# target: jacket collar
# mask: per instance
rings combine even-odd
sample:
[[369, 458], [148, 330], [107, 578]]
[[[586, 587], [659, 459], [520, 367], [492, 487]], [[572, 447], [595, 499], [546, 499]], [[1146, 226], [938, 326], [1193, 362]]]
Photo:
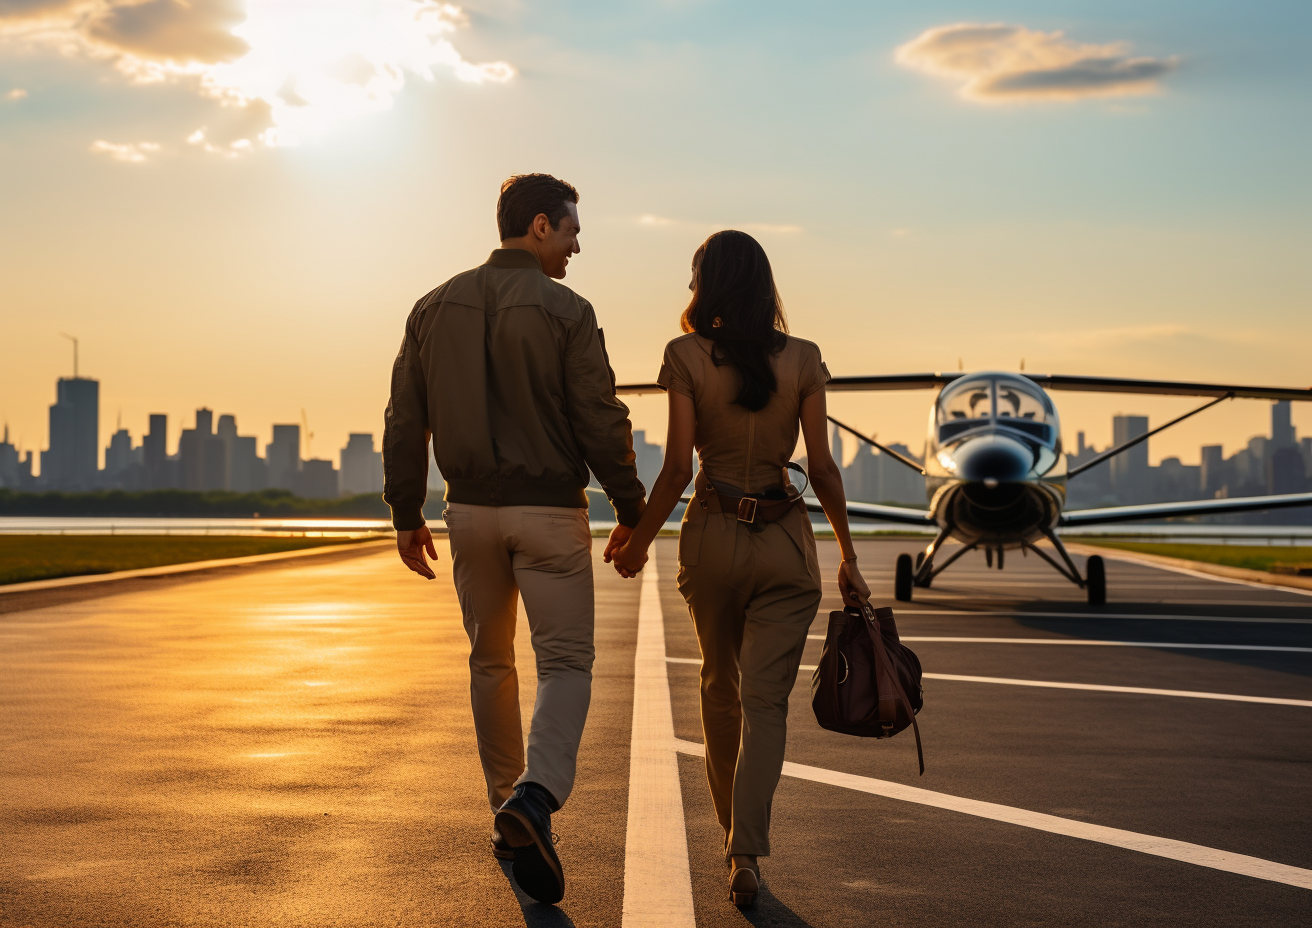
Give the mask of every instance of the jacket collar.
[[541, 271], [541, 266], [536, 256], [530, 252], [522, 249], [512, 248], [499, 248], [492, 251], [485, 265], [498, 268], [518, 268], [533, 269]]

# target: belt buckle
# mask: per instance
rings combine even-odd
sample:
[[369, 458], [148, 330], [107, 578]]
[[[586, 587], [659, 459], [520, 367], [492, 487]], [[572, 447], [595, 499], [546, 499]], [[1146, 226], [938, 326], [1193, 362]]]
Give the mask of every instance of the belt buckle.
[[737, 518], [739, 522], [751, 524], [755, 522], [758, 501], [754, 498], [750, 497], [742, 497], [739, 501], [737, 512]]

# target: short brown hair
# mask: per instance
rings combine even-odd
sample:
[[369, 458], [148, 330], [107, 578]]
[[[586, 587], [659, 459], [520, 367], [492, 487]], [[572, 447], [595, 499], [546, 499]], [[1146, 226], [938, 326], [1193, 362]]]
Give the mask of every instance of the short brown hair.
[[548, 174], [535, 173], [512, 176], [502, 184], [497, 206], [497, 220], [500, 240], [504, 241], [526, 235], [537, 215], [546, 214], [552, 229], [556, 229], [568, 212], [566, 203], [579, 203], [579, 193], [573, 186]]

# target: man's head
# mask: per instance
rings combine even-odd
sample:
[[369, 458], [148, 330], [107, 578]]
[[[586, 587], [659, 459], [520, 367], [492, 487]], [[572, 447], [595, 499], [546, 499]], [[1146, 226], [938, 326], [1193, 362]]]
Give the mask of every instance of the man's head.
[[497, 207], [497, 220], [502, 247], [528, 250], [537, 256], [544, 272], [553, 279], [565, 278], [569, 256], [580, 252], [577, 236], [581, 230], [577, 209], [579, 194], [572, 185], [546, 174], [514, 175], [503, 183]]

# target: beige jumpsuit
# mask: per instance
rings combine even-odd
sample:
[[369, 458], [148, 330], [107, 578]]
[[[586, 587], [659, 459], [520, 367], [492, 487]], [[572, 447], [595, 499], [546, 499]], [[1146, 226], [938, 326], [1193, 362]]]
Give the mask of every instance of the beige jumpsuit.
[[[678, 586], [688, 605], [702, 651], [700, 689], [707, 775], [717, 816], [726, 834], [726, 853], [768, 856], [770, 809], [784, 759], [788, 704], [809, 630], [821, 600], [821, 582], [810, 521], [804, 511], [793, 509], [777, 522], [750, 526], [737, 520], [736, 514], [708, 512], [694, 501], [686, 510], [680, 536]], [[666, 388], [692, 397], [696, 411], [695, 445], [700, 459], [699, 488], [709, 482], [727, 496], [762, 494], [789, 486], [786, 466], [798, 444], [800, 400], [822, 388], [829, 377], [816, 344], [791, 337], [773, 360], [778, 389], [764, 409], [754, 412], [733, 403], [740, 383], [736, 368], [713, 363], [710, 341], [691, 333], [668, 343], [659, 381]]]

